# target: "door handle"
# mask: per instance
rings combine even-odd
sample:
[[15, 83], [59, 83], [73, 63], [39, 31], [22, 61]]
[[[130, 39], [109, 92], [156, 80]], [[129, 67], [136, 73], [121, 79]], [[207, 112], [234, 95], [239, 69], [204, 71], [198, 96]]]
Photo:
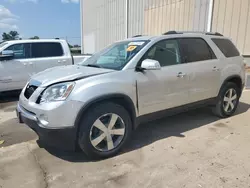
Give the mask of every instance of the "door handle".
[[65, 63], [67, 61], [65, 60], [58, 60], [58, 63]]
[[215, 66], [214, 68], [213, 66], [213, 71], [219, 71], [220, 69]]
[[0, 78], [0, 82], [3, 83], [7, 83], [12, 82], [12, 78], [7, 78], [9, 77], [5, 78]]
[[23, 63], [24, 66], [31, 65], [33, 65], [33, 62], [29, 62], [27, 63]]
[[177, 77], [182, 78], [186, 76], [186, 74], [181, 72], [179, 72], [177, 76]]

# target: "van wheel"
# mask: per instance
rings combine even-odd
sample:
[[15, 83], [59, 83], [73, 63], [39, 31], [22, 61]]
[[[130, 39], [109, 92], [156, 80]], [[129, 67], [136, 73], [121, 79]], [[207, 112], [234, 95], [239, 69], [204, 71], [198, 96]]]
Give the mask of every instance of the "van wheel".
[[232, 116], [235, 112], [237, 108], [239, 102], [240, 94], [240, 90], [236, 84], [231, 82], [229, 82], [223, 85], [218, 96], [216, 105], [214, 109], [214, 113], [218, 116], [224, 118]]
[[87, 155], [91, 158], [97, 159], [100, 158], [105, 158], [113, 156], [117, 154], [120, 150], [126, 143], [131, 136], [132, 128], [132, 122], [130, 117], [128, 113], [125, 108], [117, 104], [109, 102], [110, 103], [104, 103], [98, 104], [90, 108], [87, 112], [82, 119], [80, 123], [80, 128], [78, 142], [80, 147], [84, 152]]

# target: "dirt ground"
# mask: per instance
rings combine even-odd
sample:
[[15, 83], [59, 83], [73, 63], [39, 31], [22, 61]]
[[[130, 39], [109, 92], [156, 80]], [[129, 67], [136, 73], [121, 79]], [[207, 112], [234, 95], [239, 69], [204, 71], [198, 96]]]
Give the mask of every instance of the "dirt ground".
[[26, 126], [17, 123], [14, 110], [16, 105], [15, 97], [0, 103], [0, 140], [5, 140], [4, 144], [0, 145], [0, 180], [0, 188], [15, 188], [19, 187], [40, 188], [58, 188], [75, 187], [80, 188], [91, 187], [95, 188], [102, 187], [136, 188], [140, 187], [173, 188], [179, 188], [183, 187], [194, 188], [218, 188], [222, 187], [229, 188], [235, 187], [244, 188], [250, 188], [250, 151], [249, 147], [250, 139], [250, 91], [244, 91], [239, 108], [235, 116], [227, 119], [219, 119], [213, 116], [209, 108], [205, 108], [197, 110], [141, 125], [136, 131], [128, 146], [117, 156], [109, 159], [98, 161], [90, 161], [81, 153], [72, 153], [59, 151], [55, 149], [39, 147], [36, 141], [36, 135]]

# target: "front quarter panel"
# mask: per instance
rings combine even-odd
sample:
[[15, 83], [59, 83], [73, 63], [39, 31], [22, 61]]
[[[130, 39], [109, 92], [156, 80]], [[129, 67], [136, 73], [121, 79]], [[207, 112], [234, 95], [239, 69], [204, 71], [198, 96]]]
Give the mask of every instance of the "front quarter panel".
[[[84, 106], [83, 107], [87, 105], [88, 103], [93, 101], [104, 96], [116, 94], [122, 94], [128, 97], [132, 100], [135, 108], [136, 104], [136, 87], [135, 74], [134, 70], [129, 70], [117, 71], [103, 74], [91, 77], [76, 81], [76, 85], [70, 97], [72, 100], [79, 101], [83, 102]], [[137, 109], [136, 112], [137, 114]]]

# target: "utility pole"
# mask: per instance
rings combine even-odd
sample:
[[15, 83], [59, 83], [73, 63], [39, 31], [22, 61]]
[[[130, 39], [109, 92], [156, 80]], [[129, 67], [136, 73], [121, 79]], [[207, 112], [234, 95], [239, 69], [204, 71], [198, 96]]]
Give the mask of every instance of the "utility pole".
[[126, 2], [125, 7], [125, 38], [128, 38], [128, 33], [129, 19], [129, 0], [125, 0], [125, 4]]
[[208, 14], [207, 21], [207, 26], [206, 30], [207, 32], [211, 32], [213, 14], [214, 4], [214, 0], [209, 0]]

